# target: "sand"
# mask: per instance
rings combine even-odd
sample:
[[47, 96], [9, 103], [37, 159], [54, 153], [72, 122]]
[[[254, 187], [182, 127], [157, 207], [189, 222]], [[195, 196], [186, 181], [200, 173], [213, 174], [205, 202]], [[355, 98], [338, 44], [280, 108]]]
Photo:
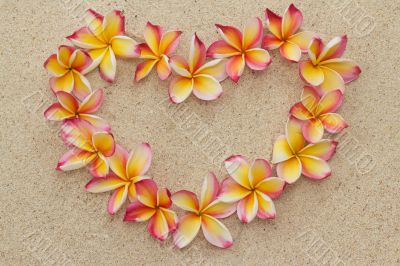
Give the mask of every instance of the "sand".
[[[112, 217], [105, 212], [109, 193], [95, 195], [85, 192], [84, 186], [90, 177], [85, 170], [61, 173], [54, 170], [58, 159], [67, 150], [57, 135], [57, 125], [43, 120], [43, 112], [54, 100], [48, 85], [48, 75], [41, 65], [49, 55], [56, 52], [57, 45], [69, 43], [63, 38], [82, 25], [82, 12], [90, 6], [104, 14], [116, 7], [125, 11], [127, 31], [140, 35], [147, 21], [185, 31], [178, 52], [186, 57], [191, 36], [194, 30], [207, 45], [218, 38], [214, 23], [242, 26], [251, 16], [262, 16], [266, 6], [281, 14], [290, 1], [110, 1], [26, 1], [1, 1], [0, 42], [0, 118], [1, 171], [0, 188], [0, 265], [93, 265], [180, 264], [235, 265], [239, 264], [276, 265], [392, 265], [400, 263], [399, 139], [399, 43], [400, 7], [398, 1], [350, 0], [340, 4], [331, 4], [338, 1], [293, 1], [303, 12], [305, 19], [303, 28], [316, 31], [326, 40], [346, 32], [349, 40], [345, 56], [359, 63], [363, 71], [361, 78], [347, 86], [345, 101], [340, 111], [351, 126], [337, 137], [341, 143], [336, 156], [331, 160], [332, 176], [321, 182], [313, 182], [304, 178], [287, 189], [280, 199], [276, 200], [277, 218], [272, 221], [258, 220], [243, 226], [234, 215], [224, 221], [234, 237], [234, 245], [229, 250], [221, 250], [210, 245], [200, 233], [189, 247], [181, 251], [174, 249], [170, 238], [164, 244], [153, 240], [146, 231], [146, 224], [123, 223], [123, 211]], [[237, 86], [230, 81], [223, 82], [224, 94], [218, 101], [206, 103], [192, 97], [178, 109], [167, 105], [167, 82], [158, 81], [154, 73], [140, 83], [132, 82], [136, 61], [119, 60], [116, 84], [109, 85], [99, 79], [97, 72], [88, 75], [94, 87], [105, 87], [106, 100], [99, 114], [110, 122], [118, 141], [130, 149], [142, 141], [150, 142], [154, 151], [154, 160], [149, 174], [160, 184], [173, 190], [186, 189], [198, 191], [204, 176], [210, 171], [215, 171], [220, 179], [226, 174], [220, 166], [223, 159], [236, 152], [252, 159], [259, 157], [270, 159], [273, 141], [282, 133], [289, 106], [299, 99], [303, 84], [297, 74], [297, 66], [284, 61], [276, 51], [271, 53], [274, 61], [266, 72], [246, 71]], [[221, 153], [215, 154], [205, 147], [211, 142]]]

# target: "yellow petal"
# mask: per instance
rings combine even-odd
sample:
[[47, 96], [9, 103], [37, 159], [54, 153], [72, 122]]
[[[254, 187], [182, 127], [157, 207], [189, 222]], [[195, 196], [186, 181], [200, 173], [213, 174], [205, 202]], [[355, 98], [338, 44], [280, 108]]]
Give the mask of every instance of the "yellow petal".
[[308, 83], [314, 86], [319, 86], [324, 80], [324, 73], [322, 69], [318, 66], [314, 66], [312, 62], [310, 61], [303, 61], [299, 63], [300, 74], [303, 80]]
[[201, 220], [202, 228], [203, 233], [208, 242], [214, 245], [215, 246], [222, 248], [227, 248], [233, 245], [233, 241], [232, 237], [229, 231], [224, 224], [223, 225], [220, 221], [213, 217], [208, 215], [203, 215]]
[[244, 223], [248, 223], [250, 222], [256, 217], [258, 209], [258, 200], [255, 192], [252, 192], [252, 193], [243, 199], [239, 201], [238, 205], [237, 206], [237, 214], [240, 220]]
[[169, 85], [169, 90], [168, 90], [171, 101], [175, 103], [180, 103], [187, 99], [191, 93], [193, 89], [193, 79], [191, 78], [187, 78], [178, 76], [171, 80], [171, 81]]
[[154, 25], [149, 22], [147, 22], [146, 27], [144, 33], [144, 37], [147, 44], [153, 53], [153, 54], [158, 55], [159, 55], [159, 47], [162, 35], [162, 31], [160, 27], [158, 25]]
[[338, 90], [344, 91], [345, 85], [343, 78], [335, 71], [323, 66], [319, 68], [323, 71], [324, 77], [324, 81], [320, 85], [320, 89], [325, 93], [335, 90], [340, 89]]
[[305, 156], [301, 155], [299, 157], [301, 161], [302, 165], [302, 173], [309, 178], [319, 180], [327, 177], [331, 175], [331, 170], [327, 162], [319, 158], [310, 156]]
[[111, 196], [108, 203], [108, 212], [111, 214], [115, 214], [121, 207], [126, 200], [128, 191], [127, 185], [124, 186], [119, 188], [114, 191]]
[[202, 210], [206, 207], [213, 201], [215, 200], [218, 194], [219, 190], [219, 184], [217, 179], [214, 173], [210, 172], [204, 179], [201, 191], [200, 202], [200, 210]]
[[193, 77], [193, 93], [197, 98], [208, 101], [213, 100], [214, 100], [220, 97], [223, 91], [222, 92], [222, 87], [220, 83], [213, 77], [208, 75], [202, 75], [197, 75]]
[[154, 66], [158, 61], [158, 59], [149, 59], [137, 65], [137, 67], [135, 73], [135, 81], [139, 81], [147, 76], [153, 68]]
[[111, 41], [111, 46], [116, 56], [124, 58], [134, 58], [139, 56], [139, 49], [136, 42], [132, 39], [126, 36], [114, 36]]
[[303, 136], [302, 129], [302, 125], [300, 121], [292, 116], [291, 115], [288, 120], [286, 127], [286, 137], [289, 145], [294, 154], [295, 154], [305, 146], [305, 140]]
[[107, 15], [104, 19], [103, 24], [104, 32], [103, 34], [107, 41], [109, 41], [115, 36], [120, 35], [124, 35], [125, 31], [125, 18], [120, 10], [114, 10], [108, 14]]
[[201, 224], [201, 217], [193, 214], [187, 214], [180, 218], [178, 226], [173, 236], [173, 241], [175, 246], [179, 248], [182, 248], [186, 246], [194, 239], [198, 232], [200, 228]]
[[61, 77], [65, 75], [68, 71], [68, 69], [59, 62], [56, 54], [53, 54], [46, 60], [44, 64], [44, 68], [48, 70], [53, 76], [57, 77]]
[[114, 81], [116, 72], [116, 59], [113, 51], [110, 47], [105, 54], [101, 62], [100, 61], [99, 69], [100, 75], [102, 79], [110, 83]]
[[251, 187], [249, 179], [249, 170], [250, 166], [246, 159], [243, 156], [239, 155], [234, 155], [225, 160], [224, 164], [227, 171], [230, 176], [239, 184], [244, 187], [248, 189], [251, 189]]
[[278, 163], [277, 168], [277, 172], [278, 176], [284, 179], [287, 183], [291, 184], [297, 181], [300, 176], [301, 176], [302, 170], [301, 164], [300, 160], [296, 157], [292, 157], [291, 159]]
[[142, 143], [134, 150], [132, 150], [128, 159], [127, 164], [127, 177], [129, 178], [133, 178], [137, 176], [141, 176], [145, 174], [148, 170], [150, 167], [152, 159], [152, 155], [151, 146], [147, 143]]
[[112, 134], [107, 132], [96, 132], [93, 136], [92, 138], [93, 146], [96, 150], [102, 154], [107, 157], [109, 157], [113, 155], [115, 151], [115, 143], [114, 138]]
[[73, 91], [74, 85], [74, 78], [73, 73], [74, 72], [70, 71], [63, 76], [59, 77], [55, 77], [51, 78], [50, 83], [50, 85], [54, 93], [55, 92], [62, 91], [70, 93]]
[[249, 20], [246, 25], [243, 34], [243, 49], [246, 50], [253, 48], [259, 47], [259, 44], [260, 46], [262, 40], [263, 30], [262, 22], [260, 18], [256, 17]]
[[293, 157], [293, 152], [287, 140], [286, 136], [282, 135], [275, 141], [273, 149], [273, 155], [272, 162], [274, 163], [278, 163], [282, 161], [285, 161]]
[[70, 59], [72, 54], [74, 53], [75, 49], [74, 47], [65, 45], [60, 45], [62, 46], [59, 46], [57, 54], [57, 59], [60, 64], [62, 64], [63, 67], [68, 68], [70, 65]]
[[272, 168], [268, 161], [267, 161], [263, 159], [256, 159], [252, 164], [250, 170], [250, 177], [249, 175], [250, 181], [250, 185], [254, 188], [263, 180], [271, 176], [272, 172]]
[[196, 195], [192, 192], [186, 190], [182, 190], [173, 194], [171, 198], [174, 204], [180, 208], [186, 211], [197, 213], [199, 210], [199, 203]]

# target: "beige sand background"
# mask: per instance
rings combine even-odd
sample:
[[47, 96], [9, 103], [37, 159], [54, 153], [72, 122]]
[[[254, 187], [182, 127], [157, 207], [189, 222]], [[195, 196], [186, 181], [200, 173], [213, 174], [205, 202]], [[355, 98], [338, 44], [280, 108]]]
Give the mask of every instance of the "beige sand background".
[[[5, 1], [1, 2], [0, 41], [1, 148], [0, 211], [0, 265], [77, 265], [196, 264], [235, 265], [243, 263], [262, 265], [400, 265], [399, 134], [399, 44], [400, 6], [398, 1], [349, 0], [345, 1], [294, 1], [304, 14], [304, 28], [317, 31], [325, 40], [347, 32], [349, 40], [346, 56], [358, 62], [363, 70], [361, 78], [347, 87], [345, 102], [340, 112], [352, 126], [338, 137], [341, 142], [337, 155], [331, 161], [333, 176], [322, 182], [314, 182], [304, 179], [289, 187], [276, 203], [278, 215], [274, 221], [257, 220], [244, 227], [234, 216], [224, 220], [234, 238], [234, 246], [228, 250], [221, 250], [208, 244], [200, 233], [190, 247], [181, 251], [174, 249], [169, 238], [165, 244], [154, 241], [146, 232], [146, 224], [122, 223], [123, 211], [111, 218], [106, 211], [107, 193], [97, 195], [86, 193], [83, 188], [90, 177], [85, 170], [66, 173], [55, 172], [56, 161], [67, 150], [57, 135], [57, 126], [44, 121], [42, 112], [53, 100], [48, 84], [48, 75], [42, 67], [44, 60], [62, 44], [68, 42], [63, 38], [82, 25], [82, 13], [90, 6], [103, 13], [117, 7], [125, 11], [127, 31], [140, 35], [147, 20], [171, 29], [182, 29], [184, 33], [178, 52], [187, 56], [190, 37], [194, 30], [207, 45], [217, 38], [214, 22], [242, 26], [250, 16], [262, 16], [266, 6], [281, 14], [291, 1], [194, 1], [84, 1], [79, 0]], [[267, 71], [256, 73], [246, 70], [238, 86], [229, 81], [223, 82], [224, 96], [215, 102], [205, 103], [191, 97], [179, 110], [165, 103], [167, 83], [159, 81], [154, 74], [139, 83], [133, 83], [134, 61], [118, 61], [117, 83], [109, 85], [99, 80], [97, 72], [89, 75], [94, 87], [105, 86], [106, 100], [99, 114], [110, 121], [118, 141], [130, 148], [146, 140], [153, 145], [154, 159], [150, 173], [158, 183], [173, 190], [188, 189], [198, 191], [203, 178], [208, 171], [215, 171], [221, 179], [224, 174], [219, 165], [230, 153], [239, 153], [251, 158], [262, 157], [270, 159], [274, 139], [283, 132], [288, 109], [300, 96], [302, 84], [297, 74], [297, 66], [281, 60], [277, 52], [272, 52], [273, 63]], [[222, 152], [218, 154], [206, 147], [208, 143]]]

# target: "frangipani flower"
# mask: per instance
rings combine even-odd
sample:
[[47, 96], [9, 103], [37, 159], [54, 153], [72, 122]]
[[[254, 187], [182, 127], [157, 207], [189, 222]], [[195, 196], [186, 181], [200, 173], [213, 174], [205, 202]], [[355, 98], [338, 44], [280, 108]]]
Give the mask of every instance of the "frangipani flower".
[[129, 153], [121, 146], [117, 144], [114, 155], [109, 158], [110, 167], [114, 173], [105, 178], [93, 178], [86, 186], [86, 190], [90, 192], [97, 193], [109, 191], [114, 191], [109, 199], [108, 208], [108, 212], [111, 214], [115, 214], [120, 208], [127, 198], [131, 201], [136, 200], [136, 183], [145, 179], [149, 179], [151, 178], [145, 175], [150, 167], [152, 158], [152, 154], [150, 145], [146, 143], [141, 144], [134, 150]]
[[179, 43], [182, 32], [180, 31], [174, 31], [164, 32], [160, 26], [151, 24], [149, 21], [146, 25], [144, 34], [145, 42], [138, 45], [139, 51], [139, 57], [147, 60], [137, 65], [135, 76], [135, 81], [139, 81], [148, 75], [155, 65], [157, 73], [160, 79], [163, 80], [167, 79], [171, 73], [171, 69], [169, 63], [169, 56], [174, 52], [177, 47]]
[[92, 63], [92, 60], [86, 52], [70, 46], [63, 45], [59, 46], [57, 54], [53, 54], [45, 61], [44, 66], [53, 76], [50, 80], [50, 85], [53, 92], [63, 91], [65, 92], [72, 93], [80, 99], [82, 99], [91, 93], [91, 87], [89, 82], [83, 74]]
[[97, 116], [93, 115], [100, 107], [103, 101], [103, 89], [98, 89], [88, 95], [82, 102], [78, 102], [75, 97], [68, 93], [63, 91], [60, 91], [55, 93], [58, 101], [50, 106], [44, 113], [44, 115], [47, 120], [58, 121], [62, 121], [72, 119], [80, 119], [85, 120], [90, 123], [95, 127], [104, 131], [110, 131], [110, 127], [108, 123], [103, 119]]
[[299, 29], [303, 21], [303, 17], [301, 11], [296, 8], [292, 3], [284, 13], [283, 18], [266, 8], [265, 15], [268, 28], [271, 33], [266, 34], [263, 40], [262, 47], [269, 50], [280, 48], [280, 54], [285, 58], [293, 62], [297, 62], [300, 60], [302, 52], [306, 53], [309, 45], [312, 38], [316, 36], [313, 32], [308, 31], [304, 31], [296, 33]]
[[230, 232], [218, 219], [227, 217], [234, 213], [236, 209], [236, 205], [231, 203], [224, 203], [217, 199], [217, 196], [219, 192], [219, 184], [214, 174], [210, 173], [204, 180], [201, 192], [200, 204], [197, 197], [193, 192], [182, 190], [177, 192], [172, 195], [172, 200], [175, 205], [188, 212], [179, 220], [178, 227], [173, 236], [174, 243], [178, 248], [182, 248], [186, 246], [194, 239], [201, 227], [204, 235], [208, 242], [220, 248], [227, 248], [231, 246], [233, 242]]
[[124, 221], [133, 221], [140, 222], [149, 220], [147, 228], [150, 234], [155, 238], [164, 241], [168, 236], [169, 232], [174, 232], [177, 226], [178, 219], [174, 211], [169, 210], [172, 204], [170, 191], [166, 188], [158, 189], [156, 184], [152, 179], [147, 179], [136, 183], [137, 196], [137, 200], [130, 204], [127, 209], [125, 214]]
[[344, 90], [344, 84], [348, 83], [358, 78], [361, 71], [360, 67], [351, 60], [339, 58], [344, 54], [347, 43], [347, 35], [334, 38], [325, 45], [320, 38], [313, 38], [308, 49], [309, 60], [303, 61], [299, 63], [300, 75], [304, 81], [314, 86], [319, 86], [322, 91], [325, 92], [338, 89]]
[[302, 95], [302, 99], [299, 103], [294, 104], [289, 113], [300, 120], [304, 121], [302, 128], [303, 135], [308, 142], [314, 143], [321, 140], [324, 132], [324, 128], [330, 133], [338, 133], [348, 126], [342, 116], [334, 112], [340, 107], [343, 101], [343, 94], [341, 90], [336, 90], [328, 92], [321, 98], [313, 87], [305, 86]]
[[137, 43], [132, 39], [126, 36], [125, 35], [125, 18], [120, 10], [114, 10], [105, 17], [90, 8], [85, 15], [87, 26], [83, 27], [76, 31], [71, 35], [67, 37], [75, 46], [86, 49], [93, 60], [92, 66], [85, 72], [89, 72], [99, 65], [100, 76], [107, 82], [114, 82], [116, 71], [116, 56], [127, 58], [133, 58], [138, 56]]
[[66, 171], [78, 169], [88, 165], [90, 173], [95, 177], [104, 177], [108, 175], [109, 171], [109, 164], [107, 158], [113, 155], [115, 150], [115, 142], [112, 134], [104, 131], [100, 131], [88, 122], [78, 119], [66, 121], [63, 125], [61, 135], [66, 144], [72, 147], [69, 151], [62, 156], [57, 165], [57, 170]]
[[284, 178], [287, 183], [291, 184], [297, 181], [301, 174], [312, 179], [316, 179], [317, 180], [325, 178], [331, 175], [331, 169], [327, 162], [333, 155], [336, 149], [338, 142], [334, 140], [322, 140], [313, 144], [306, 145], [302, 132], [301, 122], [295, 118], [291, 116], [288, 121], [286, 129], [286, 136], [284, 135], [280, 136], [275, 143], [273, 149], [273, 163], [277, 165], [277, 173], [279, 177]]
[[175, 56], [171, 58], [171, 66], [177, 75], [170, 83], [169, 88], [169, 96], [172, 102], [177, 103], [183, 102], [192, 92], [197, 98], [208, 101], [217, 99], [222, 93], [222, 89], [220, 82], [226, 78], [225, 63], [222, 59], [218, 59], [205, 63], [206, 59], [206, 49], [202, 41], [194, 34], [192, 38], [189, 55], [189, 59], [187, 62], [182, 56]]
[[266, 50], [259, 48], [262, 40], [263, 30], [262, 22], [260, 18], [253, 18], [247, 23], [243, 33], [235, 27], [216, 24], [216, 26], [223, 40], [217, 41], [210, 45], [207, 51], [207, 56], [214, 58], [229, 58], [226, 64], [226, 71], [229, 77], [236, 83], [239, 79], [243, 72], [245, 65], [254, 70], [263, 70], [272, 62], [269, 54]]
[[257, 159], [250, 165], [246, 159], [239, 155], [234, 155], [225, 160], [225, 167], [230, 176], [222, 181], [220, 194], [218, 198], [222, 201], [227, 202], [239, 202], [237, 205], [237, 214], [240, 220], [244, 223], [249, 223], [257, 216], [262, 219], [271, 219], [275, 218], [276, 213], [273, 201], [271, 200], [280, 196], [285, 186], [285, 181], [281, 178], [275, 177], [271, 177], [272, 169], [268, 161], [261, 159]]

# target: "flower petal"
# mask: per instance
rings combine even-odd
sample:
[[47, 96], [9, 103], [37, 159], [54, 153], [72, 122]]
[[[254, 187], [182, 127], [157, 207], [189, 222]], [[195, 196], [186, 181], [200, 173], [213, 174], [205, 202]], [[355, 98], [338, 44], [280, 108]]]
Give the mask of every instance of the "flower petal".
[[319, 58], [322, 51], [324, 47], [324, 45], [321, 39], [317, 36], [313, 37], [315, 38], [312, 38], [308, 48], [308, 54], [313, 64], [317, 64], [320, 62], [316, 60]]
[[231, 26], [226, 26], [218, 24], [216, 24], [219, 33], [225, 42], [239, 51], [241, 51], [242, 45], [242, 34], [238, 28]]
[[250, 19], [247, 23], [244, 29], [243, 36], [243, 49], [246, 50], [260, 46], [262, 39], [263, 31], [263, 27], [261, 19], [257, 17]]
[[175, 212], [164, 208], [160, 208], [160, 210], [162, 210], [164, 216], [167, 222], [170, 233], [171, 232], [175, 231], [177, 228], [178, 222], [178, 218]]
[[344, 35], [342, 36], [333, 38], [333, 39], [326, 44], [319, 57], [318, 60], [320, 62], [331, 59], [336, 58], [338, 58], [342, 56], [345, 50], [347, 43], [347, 37], [348, 36]]
[[99, 69], [100, 75], [102, 79], [110, 83], [114, 81], [116, 73], [116, 59], [113, 51], [110, 47], [105, 54], [101, 62], [100, 61]]
[[229, 59], [226, 64], [226, 71], [228, 75], [234, 82], [238, 82], [239, 79], [243, 72], [245, 65], [245, 55], [244, 54], [240, 55], [234, 56]]
[[169, 76], [171, 73], [171, 69], [169, 64], [169, 60], [167, 56], [163, 55], [156, 65], [156, 68], [158, 75], [161, 80], [166, 80]]
[[262, 193], [258, 192], [257, 193], [253, 193], [257, 195], [258, 206], [257, 217], [259, 217], [261, 219], [271, 219], [275, 218], [276, 214], [276, 212], [274, 204], [272, 200], [266, 195]]
[[62, 91], [70, 93], [73, 91], [74, 85], [74, 76], [71, 70], [64, 75], [65, 76], [57, 77], [52, 77], [50, 80], [50, 86], [54, 93], [60, 91]]
[[302, 102], [298, 102], [292, 106], [289, 112], [292, 115], [296, 118], [300, 120], [307, 120], [312, 118], [313, 116], [313, 114], [304, 106]]
[[74, 85], [73, 94], [80, 100], [82, 100], [92, 93], [91, 85], [86, 77], [80, 73], [76, 71], [73, 71]]
[[310, 112], [314, 113], [317, 105], [318, 105], [320, 98], [320, 97], [317, 90], [313, 87], [309, 86], [304, 86], [301, 97], [301, 101], [305, 108], [306, 107]]
[[229, 177], [223, 180], [221, 184], [221, 190], [219, 196], [218, 194], [218, 199], [222, 200], [221, 201], [230, 203], [232, 202], [236, 202], [242, 199], [251, 193], [250, 189], [245, 188], [236, 182], [233, 178]]
[[299, 69], [301, 78], [306, 82], [314, 86], [317, 86], [324, 82], [324, 74], [323, 70], [319, 67], [318, 66], [314, 66], [312, 62], [310, 61], [303, 61], [299, 63]]
[[84, 151], [79, 149], [73, 148], [67, 152], [62, 156], [58, 162], [57, 167], [56, 169], [60, 171], [66, 171], [75, 170], [83, 167], [90, 163], [93, 160], [94, 156], [91, 152]]
[[114, 36], [120, 35], [124, 35], [125, 33], [125, 18], [120, 10], [114, 10], [105, 16], [103, 23], [103, 26], [104, 30], [103, 34], [106, 39], [106, 40], [110, 41]]
[[80, 50], [75, 50], [71, 57], [70, 66], [75, 70], [79, 72], [84, 72], [93, 62], [93, 61], [88, 53], [84, 51]]
[[299, 32], [295, 34], [290, 36], [288, 39], [288, 41], [297, 45], [298, 45], [302, 52], [305, 53], [307, 52], [310, 45], [312, 39], [317, 36], [314, 32], [308, 31], [302, 31], [304, 32]]
[[158, 59], [149, 59], [151, 60], [147, 60], [137, 65], [135, 73], [135, 81], [139, 81], [147, 76], [153, 68], [154, 66], [158, 61]]
[[303, 21], [303, 17], [301, 11], [296, 8], [294, 4], [290, 4], [290, 5], [283, 15], [282, 24], [282, 36], [283, 38], [287, 38], [295, 33], [300, 27]]
[[196, 33], [195, 33], [192, 38], [191, 44], [190, 47], [188, 63], [189, 63], [189, 71], [192, 73], [196, 72], [205, 62], [206, 58], [206, 49], [204, 44], [198, 37]]
[[192, 75], [189, 71], [189, 65], [186, 60], [181, 56], [174, 56], [170, 58], [170, 65], [173, 70], [179, 75], [184, 77], [191, 78], [192, 76]]
[[118, 144], [116, 144], [115, 152], [114, 153], [109, 159], [110, 167], [115, 174], [121, 178], [126, 179], [126, 166], [129, 156], [129, 155], [125, 148], [124, 148]]
[[272, 161], [274, 164], [277, 163], [288, 160], [289, 159], [292, 157], [293, 157], [293, 152], [287, 140], [286, 136], [282, 135], [275, 141], [273, 149], [273, 156]]
[[126, 201], [128, 190], [128, 185], [126, 185], [124, 186], [119, 188], [114, 191], [111, 196], [108, 203], [108, 212], [112, 215], [116, 213], [121, 207], [124, 202]]
[[102, 118], [95, 115], [87, 114], [81, 114], [80, 113], [79, 118], [88, 122], [94, 127], [99, 130], [108, 132], [111, 130], [111, 126], [109, 125], [107, 121]]
[[79, 106], [78, 111], [78, 113], [87, 113], [89, 114], [94, 113], [99, 110], [104, 99], [104, 93], [103, 89], [96, 89], [96, 90], [86, 97]]
[[227, 43], [227, 42], [223, 40], [219, 40], [211, 44], [207, 50], [207, 57], [216, 58], [223, 58], [230, 57], [236, 55], [240, 55], [241, 53], [239, 50], [232, 46]]
[[139, 56], [140, 50], [139, 50], [137, 42], [131, 38], [130, 38], [126, 36], [114, 36], [111, 40], [111, 47], [116, 56], [124, 58], [135, 58]]
[[268, 161], [263, 159], [255, 159], [250, 168], [249, 177], [251, 187], [254, 188], [263, 180], [272, 175], [272, 168]]
[[83, 71], [82, 74], [86, 74], [90, 72], [99, 66], [109, 49], [108, 47], [104, 47], [106, 48], [92, 49], [87, 51], [87, 52], [90, 56], [92, 60], [92, 64]]
[[252, 192], [252, 193], [244, 198], [244, 199], [240, 200], [237, 206], [237, 214], [240, 220], [244, 223], [248, 223], [252, 221], [256, 216], [258, 211], [258, 202], [257, 197], [255, 192]]
[[218, 220], [212, 217], [207, 215], [203, 215], [201, 220], [202, 230], [204, 235], [208, 242], [214, 245], [215, 246], [222, 248], [227, 248], [233, 245], [233, 241], [232, 237], [229, 231], [224, 224], [223, 224]]
[[277, 37], [277, 38], [282, 39], [282, 17], [279, 16], [267, 8], [265, 11], [265, 16], [268, 28], [271, 33]]
[[66, 68], [69, 68], [70, 64], [70, 59], [75, 50], [75, 48], [71, 46], [65, 45], [60, 45], [58, 48], [57, 56], [57, 60], [59, 64]]
[[92, 135], [94, 130], [93, 126], [89, 123], [83, 120], [75, 119], [77, 120], [69, 120], [64, 122], [61, 129], [61, 136], [65, 143], [70, 146], [74, 146], [87, 151], [92, 152], [96, 152], [92, 146]]
[[156, 183], [151, 179], [144, 179], [139, 182], [135, 183], [136, 192], [137, 198], [141, 203], [151, 208], [156, 208], [157, 206], [157, 193], [158, 189]]
[[187, 99], [191, 93], [193, 89], [193, 79], [191, 78], [187, 78], [178, 76], [171, 80], [171, 81], [169, 85], [169, 91], [168, 89], [169, 96], [172, 102], [176, 103], [180, 103]]
[[152, 160], [152, 153], [151, 146], [147, 143], [143, 143], [137, 146], [137, 148], [131, 152], [127, 162], [127, 177], [130, 178], [143, 175], [147, 172], [150, 167]]
[[63, 91], [58, 91], [60, 92], [56, 92], [56, 96], [59, 102], [65, 110], [69, 111], [71, 113], [76, 113], [78, 109], [79, 105], [78, 101], [72, 95], [68, 93]]
[[267, 195], [272, 199], [275, 199], [279, 197], [282, 193], [285, 187], [285, 182], [286, 181], [281, 178], [275, 177], [270, 177], [263, 180], [259, 183], [258, 183], [256, 187], [256, 191], [260, 192]]
[[89, 171], [93, 177], [106, 177], [109, 173], [109, 165], [108, 160], [101, 156], [95, 156], [97, 157], [93, 160], [91, 162], [89, 165]]
[[103, 41], [99, 39], [92, 33], [88, 27], [83, 27], [75, 31], [72, 35], [65, 37], [70, 41], [76, 46], [86, 49], [95, 49], [107, 47], [107, 44], [103, 42]]
[[148, 207], [144, 205], [138, 201], [134, 201], [128, 205], [124, 218], [124, 221], [128, 221], [141, 222], [146, 221], [152, 217], [156, 212], [157, 211], [153, 208]]
[[289, 146], [290, 146], [293, 153], [297, 153], [300, 150], [305, 146], [305, 142], [302, 131], [302, 123], [298, 120], [292, 116], [288, 119], [286, 127], [286, 136]]
[[103, 34], [104, 31], [103, 24], [104, 17], [93, 9], [88, 9], [86, 13], [84, 18], [87, 25], [91, 32], [103, 41], [105, 41]]
[[311, 143], [315, 143], [321, 140], [323, 136], [324, 130], [324, 129], [323, 125], [319, 119], [312, 119], [305, 121], [302, 127], [302, 129], [303, 135], [306, 140]]
[[289, 160], [278, 163], [277, 168], [277, 175], [282, 178], [288, 183], [291, 184], [297, 181], [297, 179], [301, 176], [302, 170], [302, 166], [300, 161], [297, 157], [293, 157], [289, 159]]
[[164, 189], [158, 189], [157, 194], [157, 203], [156, 205], [161, 207], [164, 208], [169, 209], [172, 204], [171, 195], [170, 191], [166, 188], [162, 188]]
[[269, 33], [267, 33], [264, 37], [262, 44], [262, 48], [266, 49], [271, 50], [279, 48], [282, 44], [283, 42], [278, 38], [274, 35]]
[[202, 100], [211, 101], [209, 100], [214, 100], [220, 97], [222, 93], [223, 93], [221, 84], [213, 77], [208, 75], [204, 75], [202, 74], [200, 75], [196, 75], [193, 79], [193, 94], [198, 98]]
[[168, 223], [163, 213], [160, 209], [157, 209], [156, 213], [153, 215], [148, 224], [147, 228], [150, 234], [151, 235], [155, 238], [161, 241], [165, 241], [168, 236], [169, 230]]
[[232, 155], [232, 156], [228, 158], [224, 161], [225, 167], [229, 175], [239, 184], [244, 187], [248, 189], [252, 189], [251, 188], [249, 177], [249, 170], [250, 166], [246, 159], [243, 156], [239, 155]]
[[323, 72], [324, 76], [324, 81], [320, 84], [319, 88], [322, 90], [323, 94], [324, 94], [330, 91], [339, 89], [343, 91], [344, 91], [345, 85], [343, 78], [337, 72], [325, 67], [321, 66], [320, 68]]
[[57, 58], [57, 56], [56, 54], [52, 54], [45, 62], [44, 64], [44, 68], [48, 70], [54, 77], [61, 77], [65, 75], [68, 71], [68, 69], [64, 66], [60, 64]]
[[332, 59], [321, 62], [321, 65], [331, 69], [340, 74], [346, 84], [358, 78], [361, 72], [361, 68], [354, 62], [353, 61], [348, 59], [336, 58], [337, 59]]
[[298, 157], [300, 158], [302, 165], [302, 174], [312, 179], [314, 179], [319, 180], [327, 177], [331, 175], [331, 170], [329, 164], [325, 161], [319, 158], [311, 156], [302, 156], [304, 155]]
[[181, 190], [173, 194], [171, 198], [173, 203], [180, 208], [186, 211], [197, 213], [199, 210], [199, 203], [196, 195], [192, 192], [185, 190]]
[[112, 134], [108, 132], [95, 132], [92, 137], [93, 147], [102, 154], [107, 157], [109, 157], [113, 155], [115, 151], [116, 146], [114, 138]]
[[245, 58], [246, 63], [248, 67], [254, 70], [264, 70], [272, 61], [268, 51], [260, 48], [254, 48], [246, 51]]
[[327, 113], [320, 116], [320, 119], [325, 128], [328, 132], [333, 134], [340, 133], [343, 129], [348, 127], [348, 125], [347, 123], [342, 116], [336, 113]]
[[146, 27], [144, 33], [144, 38], [147, 44], [151, 50], [155, 55], [159, 55], [159, 47], [162, 35], [162, 31], [161, 27], [157, 25], [153, 25], [152, 23], [148, 22], [147, 21]]
[[219, 192], [219, 184], [217, 179], [214, 173], [210, 172], [204, 179], [202, 186], [200, 198], [200, 210], [202, 210], [206, 207], [213, 201], [215, 200]]
[[302, 52], [299, 46], [298, 45], [288, 41], [285, 41], [281, 47], [280, 45], [280, 54], [285, 58], [290, 61], [295, 62], [299, 62], [300, 58], [301, 58]]
[[200, 228], [201, 224], [201, 217], [193, 214], [187, 214], [180, 218], [178, 226], [173, 236], [173, 241], [175, 246], [179, 248], [182, 248], [186, 246], [194, 239], [198, 232]]
[[335, 112], [341, 105], [343, 101], [343, 94], [341, 90], [334, 90], [336, 91], [331, 91], [325, 94], [320, 100], [318, 105], [316, 109], [316, 115]]
[[100, 193], [110, 191], [126, 185], [126, 181], [115, 176], [111, 175], [104, 178], [96, 178], [98, 177], [93, 178], [85, 185], [85, 189], [89, 192], [94, 193]]
[[180, 41], [180, 39], [182, 32], [180, 31], [171, 31], [164, 33], [160, 41], [160, 43], [159, 50], [160, 54], [169, 55], [175, 51]]
[[75, 116], [75, 114], [68, 111], [62, 107], [60, 103], [53, 103], [52, 105], [45, 110], [44, 115], [47, 120], [56, 121], [62, 121], [64, 120]]
[[217, 218], [225, 218], [231, 215], [235, 212], [237, 207], [235, 202], [231, 203], [232, 202], [224, 202], [220, 200], [217, 199], [209, 204], [203, 211], [202, 209], [202, 213]]
[[320, 158], [321, 159], [326, 161], [330, 159], [334, 154], [335, 153], [338, 142], [334, 140], [322, 140], [317, 143], [307, 145], [303, 150], [298, 153], [301, 155], [306, 155]]
[[210, 61], [201, 66], [195, 73], [196, 74], [210, 75], [220, 82], [226, 79], [227, 76], [226, 71], [226, 61], [222, 59], [217, 59]]

